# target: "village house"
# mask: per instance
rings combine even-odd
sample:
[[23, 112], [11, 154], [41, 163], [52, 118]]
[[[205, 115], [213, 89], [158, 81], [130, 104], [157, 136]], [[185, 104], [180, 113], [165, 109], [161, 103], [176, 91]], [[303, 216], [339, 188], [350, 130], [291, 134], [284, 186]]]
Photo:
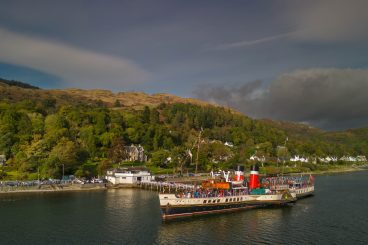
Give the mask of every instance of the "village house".
[[306, 157], [301, 157], [298, 155], [295, 156], [291, 158], [290, 159], [291, 162], [303, 162], [308, 163], [309, 161], [310, 160]]
[[322, 157], [318, 158], [319, 161], [323, 163], [336, 162], [338, 161], [338, 158], [336, 157], [330, 156], [326, 156], [328, 157]]
[[367, 161], [366, 156], [362, 155], [360, 155], [356, 157], [357, 161], [362, 162], [366, 162]]
[[227, 141], [223, 144], [226, 146], [230, 147], [234, 147], [233, 143], [231, 142], [227, 142]]
[[357, 161], [355, 157], [349, 156], [344, 156], [340, 158], [341, 161], [352, 162], [356, 162]]
[[147, 157], [144, 152], [144, 148], [140, 145], [136, 146], [132, 144], [131, 146], [125, 146], [125, 149], [127, 157], [125, 160], [132, 161], [146, 162], [147, 161]]
[[137, 167], [133, 167], [135, 168], [130, 168], [112, 169], [107, 171], [106, 176], [106, 180], [113, 184], [135, 184], [143, 182], [150, 182], [154, 179], [153, 178], [147, 168]]
[[253, 155], [248, 159], [255, 161], [264, 162], [266, 160], [265, 156], [261, 156], [259, 157], [255, 155]]

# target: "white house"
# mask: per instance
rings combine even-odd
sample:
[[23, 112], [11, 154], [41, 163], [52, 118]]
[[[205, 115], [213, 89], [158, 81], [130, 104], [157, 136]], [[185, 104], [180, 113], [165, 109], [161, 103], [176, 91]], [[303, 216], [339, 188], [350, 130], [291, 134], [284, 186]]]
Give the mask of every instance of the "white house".
[[298, 155], [295, 156], [291, 158], [290, 159], [291, 162], [303, 162], [308, 163], [309, 161], [309, 159], [307, 158], [301, 157]]
[[344, 156], [340, 158], [340, 160], [345, 161], [352, 162], [356, 162], [357, 161], [355, 157], [349, 156]]
[[362, 155], [360, 155], [356, 157], [357, 161], [364, 162], [366, 162], [367, 161], [366, 156]]
[[142, 182], [150, 182], [153, 180], [151, 174], [147, 169], [143, 168], [124, 168], [122, 169], [116, 169], [108, 170], [107, 172], [106, 179], [113, 184], [134, 184]]
[[265, 160], [265, 156], [257, 157], [259, 156], [253, 155], [250, 157], [250, 160], [258, 161], [263, 162], [265, 162], [266, 158]]

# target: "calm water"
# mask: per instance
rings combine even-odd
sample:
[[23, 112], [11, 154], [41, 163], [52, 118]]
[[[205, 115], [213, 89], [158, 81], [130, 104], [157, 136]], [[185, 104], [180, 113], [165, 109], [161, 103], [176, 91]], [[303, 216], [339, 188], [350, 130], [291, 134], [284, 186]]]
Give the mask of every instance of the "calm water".
[[346, 174], [316, 177], [316, 192], [314, 197], [307, 198], [290, 207], [252, 210], [236, 213], [193, 218], [177, 221], [162, 223], [160, 215], [157, 193], [143, 190], [117, 190], [71, 193], [17, 194], [0, 195], [0, 244], [368, 244], [368, 172], [359, 172]]

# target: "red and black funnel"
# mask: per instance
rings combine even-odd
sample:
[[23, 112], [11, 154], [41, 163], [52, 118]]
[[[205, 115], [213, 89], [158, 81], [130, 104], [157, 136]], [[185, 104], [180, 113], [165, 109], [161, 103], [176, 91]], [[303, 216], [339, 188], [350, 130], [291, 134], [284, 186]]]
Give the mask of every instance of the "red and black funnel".
[[249, 186], [250, 189], [255, 189], [260, 187], [259, 178], [259, 169], [258, 165], [252, 165], [250, 169], [250, 173]]
[[235, 172], [234, 180], [237, 181], [243, 181], [244, 179], [244, 166], [239, 166], [238, 164], [237, 169]]

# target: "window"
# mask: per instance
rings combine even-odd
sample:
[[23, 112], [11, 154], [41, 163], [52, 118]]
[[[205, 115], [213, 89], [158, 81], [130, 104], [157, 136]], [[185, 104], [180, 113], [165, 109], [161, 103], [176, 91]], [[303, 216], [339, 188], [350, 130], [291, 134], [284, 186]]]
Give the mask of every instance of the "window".
[[207, 201], [208, 200], [204, 200], [203, 203], [205, 204]]
[[220, 201], [220, 199], [218, 199], [217, 202], [218, 204]]
[[217, 200], [213, 200], [213, 203], [217, 202], [215, 201]]
[[226, 198], [225, 202], [228, 202], [228, 199]]

